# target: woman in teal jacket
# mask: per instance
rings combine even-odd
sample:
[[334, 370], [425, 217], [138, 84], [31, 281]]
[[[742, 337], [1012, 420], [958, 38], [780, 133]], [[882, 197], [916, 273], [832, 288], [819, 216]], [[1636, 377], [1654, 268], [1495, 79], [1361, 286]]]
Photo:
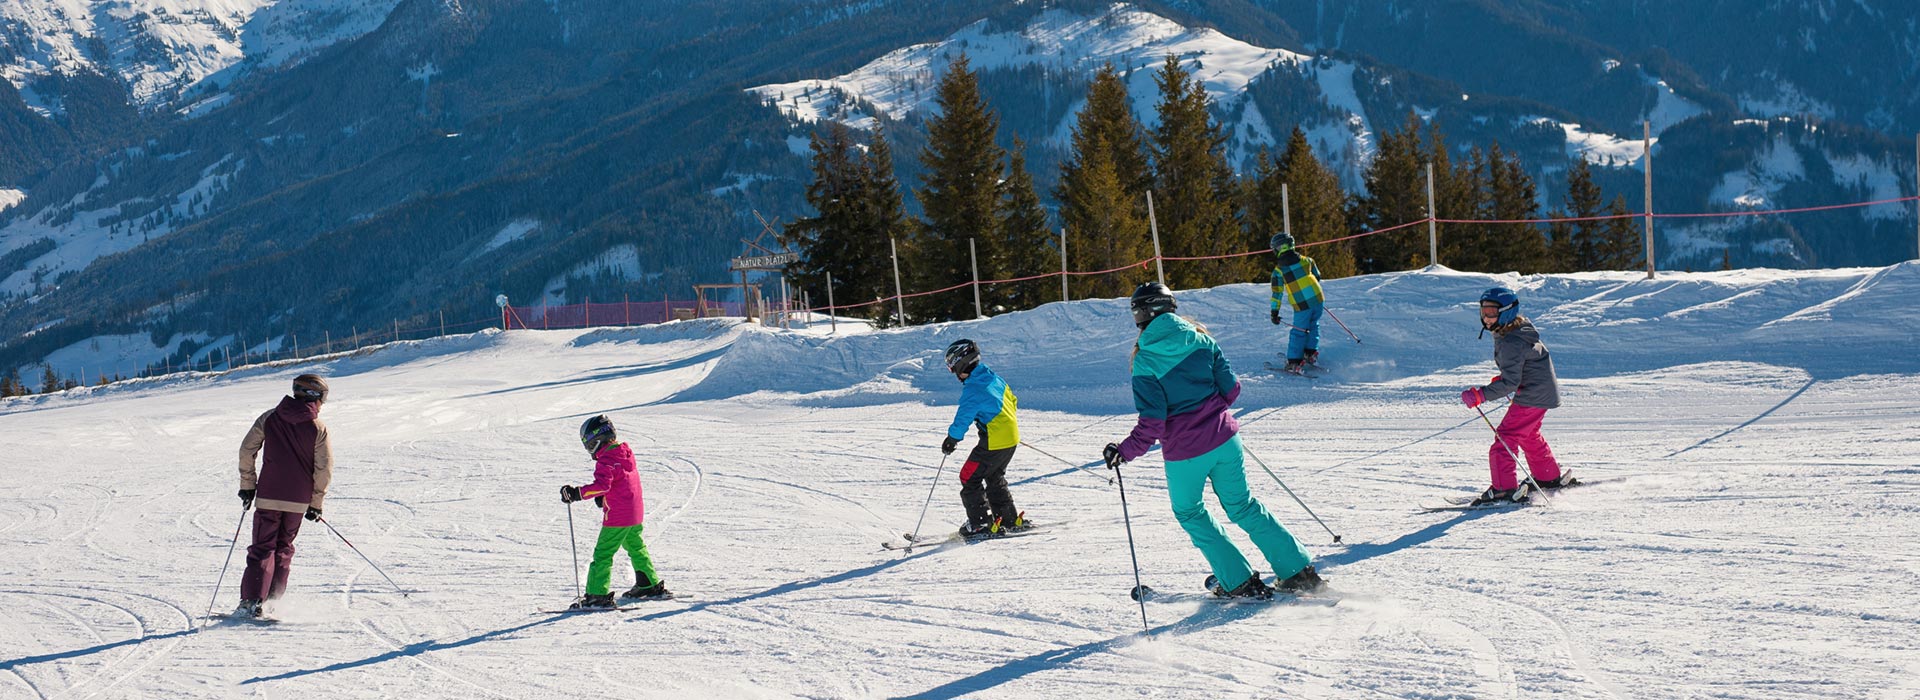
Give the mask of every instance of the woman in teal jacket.
[[1248, 490], [1237, 423], [1229, 411], [1241, 388], [1214, 340], [1198, 325], [1173, 313], [1176, 307], [1170, 290], [1157, 282], [1137, 287], [1131, 302], [1135, 323], [1142, 329], [1132, 362], [1132, 383], [1139, 420], [1127, 439], [1106, 445], [1105, 458], [1112, 468], [1145, 454], [1157, 440], [1163, 447], [1169, 495], [1176, 518], [1208, 562], [1213, 574], [1208, 586], [1217, 594], [1227, 596], [1271, 597], [1272, 592], [1202, 504], [1203, 488], [1209, 483], [1230, 520], [1248, 534], [1275, 572], [1281, 590], [1292, 593], [1314, 592], [1324, 587], [1306, 551]]

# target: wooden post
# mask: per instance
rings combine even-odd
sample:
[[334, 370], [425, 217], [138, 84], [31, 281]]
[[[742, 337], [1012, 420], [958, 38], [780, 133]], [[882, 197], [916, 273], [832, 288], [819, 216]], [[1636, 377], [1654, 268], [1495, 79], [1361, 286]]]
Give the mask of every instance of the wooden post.
[[976, 309], [976, 319], [984, 318], [981, 299], [980, 282], [977, 259], [977, 251], [974, 237], [969, 237], [969, 248], [973, 281], [974, 300]]
[[352, 339], [354, 343], [355, 350], [359, 350], [361, 347], [361, 340], [357, 330], [357, 326], [352, 326], [351, 329], [353, 334]]
[[826, 287], [828, 303], [827, 312], [830, 319], [831, 329], [831, 333], [837, 335], [837, 315], [835, 307], [833, 287], [833, 280], [830, 272], [826, 274]]
[[440, 309], [438, 313], [439, 314], [440, 328], [440, 336], [446, 336], [446, 326], [444, 318], [444, 309]]
[[231, 345], [223, 347], [223, 365], [228, 370], [232, 370], [232, 365], [230, 351]]
[[289, 330], [288, 335], [289, 336], [292, 349], [289, 357], [298, 357], [299, 355], [297, 336], [293, 331]]
[[1149, 211], [1150, 227], [1154, 249], [1154, 258], [1158, 279], [1162, 285], [1166, 285], [1160, 240], [1158, 236], [1157, 223], [1151, 191], [1147, 191], [1146, 196]]
[[583, 328], [591, 327], [591, 298], [586, 296], [583, 300]]
[[1651, 280], [1655, 278], [1655, 266], [1653, 232], [1654, 222], [1651, 135], [1650, 121], [1643, 121], [1643, 158], [1645, 209], [1644, 249], [1646, 261], [1647, 279]]
[[397, 317], [393, 320], [394, 336], [394, 341], [397, 342], [400, 338], [400, 333], [397, 321]]
[[1067, 238], [1067, 230], [1063, 227], [1060, 231], [1060, 244], [1061, 270], [1062, 302], [1070, 301], [1068, 265]]
[[1288, 184], [1282, 183], [1283, 230], [1291, 238], [1290, 211], [1290, 196]]
[[1437, 250], [1437, 214], [1435, 202], [1435, 190], [1433, 164], [1429, 162], [1425, 166], [1426, 176], [1426, 186], [1427, 212], [1429, 232], [1429, 265], [1439, 265]]
[[331, 354], [331, 346], [330, 329], [325, 332], [325, 342], [326, 354]]
[[897, 240], [890, 236], [890, 247], [896, 290], [897, 311], [900, 325], [907, 325], [904, 310], [904, 300], [898, 263]]

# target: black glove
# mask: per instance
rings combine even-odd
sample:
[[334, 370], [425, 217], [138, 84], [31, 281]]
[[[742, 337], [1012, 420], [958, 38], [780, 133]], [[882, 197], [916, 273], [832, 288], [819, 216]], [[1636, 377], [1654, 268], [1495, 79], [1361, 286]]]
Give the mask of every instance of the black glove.
[[562, 503], [570, 503], [578, 501], [582, 498], [578, 488], [570, 485], [563, 485], [560, 490]]
[[1271, 324], [1278, 325], [1282, 323], [1279, 309], [1273, 309], [1270, 314]]
[[942, 454], [949, 455], [953, 453], [960, 441], [949, 436], [944, 439], [941, 446]]
[[240, 489], [237, 494], [243, 503], [243, 508], [250, 508], [256, 494], [256, 489]]
[[1119, 447], [1116, 443], [1108, 443], [1103, 450], [1103, 457], [1109, 469], [1115, 469], [1126, 460], [1122, 459]]
[[305, 519], [309, 521], [316, 521], [320, 519], [322, 515], [322, 510], [316, 507], [309, 506], [305, 513]]
[[605, 496], [595, 496], [594, 499], [595, 505], [599, 508], [604, 510], [606, 507], [605, 500]]

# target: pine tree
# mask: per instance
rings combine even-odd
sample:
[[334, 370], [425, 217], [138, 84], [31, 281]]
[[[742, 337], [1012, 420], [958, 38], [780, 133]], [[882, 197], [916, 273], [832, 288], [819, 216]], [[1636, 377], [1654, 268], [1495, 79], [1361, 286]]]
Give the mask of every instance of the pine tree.
[[[858, 157], [852, 133], [844, 126], [834, 122], [824, 137], [815, 134], [811, 146], [814, 153], [814, 178], [805, 195], [817, 214], [800, 218], [785, 227], [781, 240], [799, 250], [802, 259], [787, 268], [798, 288], [813, 291], [824, 303], [827, 276], [831, 274], [835, 304], [853, 305], [893, 295], [890, 261], [886, 255], [890, 238], [904, 235], [908, 228], [900, 191], [892, 172], [891, 151], [883, 131], [876, 129], [866, 155]], [[878, 320], [889, 318], [893, 305], [875, 304], [849, 312]]]
[[[1145, 194], [1152, 181], [1141, 129], [1132, 112], [1126, 86], [1109, 63], [1097, 73], [1089, 89], [1086, 105], [1078, 115], [1055, 194], [1069, 239], [1068, 250], [1071, 269], [1080, 272], [1111, 269], [1149, 257], [1152, 251], [1145, 220]], [[1073, 277], [1071, 290], [1074, 298], [1126, 296], [1140, 279], [1136, 272]]]
[[[1425, 191], [1425, 156], [1420, 148], [1418, 130], [1421, 122], [1417, 114], [1409, 112], [1402, 129], [1380, 133], [1376, 153], [1364, 176], [1367, 193], [1355, 201], [1354, 216], [1363, 231], [1377, 231], [1427, 218]], [[1426, 245], [1424, 227], [1415, 226], [1357, 239], [1356, 264], [1361, 274], [1406, 270], [1425, 260]], [[1443, 207], [1442, 211], [1450, 218], [1458, 218], [1455, 211]], [[1442, 262], [1451, 265], [1443, 254]]]
[[[1347, 235], [1344, 193], [1335, 174], [1321, 163], [1314, 153], [1303, 130], [1296, 125], [1289, 137], [1286, 148], [1274, 165], [1274, 176], [1288, 185], [1288, 196], [1292, 217], [1292, 232], [1297, 243], [1303, 246], [1341, 238]], [[1323, 278], [1331, 279], [1356, 274], [1351, 242], [1342, 242], [1302, 248], [1315, 262]], [[1268, 236], [1278, 227], [1254, 227], [1254, 233], [1265, 231]], [[1262, 240], [1258, 248], [1267, 247]], [[1268, 189], [1278, 189], [1270, 185], [1264, 185]]]
[[44, 368], [40, 386], [40, 393], [51, 393], [61, 390], [61, 380], [50, 365]]
[[[1051, 272], [1058, 263], [1057, 241], [1049, 229], [1049, 220], [1026, 165], [1024, 142], [1016, 138], [1011, 153], [1004, 185], [998, 240], [994, 242], [990, 266], [983, 261], [983, 279], [1012, 279]], [[1051, 296], [1046, 292], [1050, 283], [1057, 288], [1057, 279], [1043, 278], [1035, 280], [997, 285], [985, 289], [990, 314], [995, 309], [1019, 310], [1033, 308], [1048, 301], [1057, 300], [1057, 290]]]
[[[903, 258], [903, 268], [910, 267], [916, 290], [942, 289], [972, 281], [968, 239], [987, 245], [999, 238], [998, 230], [1004, 152], [995, 142], [999, 119], [985, 104], [967, 58], [963, 55], [950, 64], [937, 89], [938, 115], [927, 120], [928, 143], [919, 156], [926, 172], [918, 196], [926, 217], [916, 233], [911, 258]], [[965, 287], [910, 300], [911, 314], [925, 321], [941, 321], [974, 317], [972, 289]], [[981, 250], [982, 257], [991, 257], [996, 251]]]
[[[1063, 188], [1061, 204], [1063, 216], [1067, 221], [1069, 267], [1076, 272], [1111, 270], [1149, 258], [1151, 249], [1147, 241], [1147, 221], [1130, 204], [1131, 196], [1120, 179], [1110, 158], [1111, 150], [1098, 140], [1075, 156], [1075, 185]], [[1119, 272], [1100, 275], [1075, 275], [1070, 281], [1072, 294], [1075, 299], [1124, 297], [1130, 294], [1134, 285], [1148, 278], [1137, 267]]]
[[[1568, 271], [1585, 271], [1601, 269], [1602, 231], [1605, 221], [1592, 220], [1588, 221], [1557, 222], [1550, 228], [1552, 249], [1557, 269]], [[1553, 218], [1590, 218], [1602, 215], [1603, 202], [1601, 189], [1593, 180], [1591, 167], [1583, 157], [1576, 159], [1570, 171], [1564, 212], [1557, 212]]]
[[1596, 249], [1594, 270], [1627, 270], [1645, 266], [1643, 231], [1639, 219], [1624, 216], [1630, 212], [1623, 196], [1616, 196], [1607, 211], [1607, 215], [1615, 217], [1607, 220], [1601, 228]]
[[[1249, 251], [1249, 237], [1238, 223], [1238, 186], [1224, 156], [1225, 136], [1208, 111], [1210, 100], [1202, 84], [1180, 65], [1177, 57], [1169, 54], [1155, 79], [1161, 94], [1158, 112], [1160, 122], [1153, 135], [1155, 212], [1158, 222], [1164, 256], [1207, 256]], [[1168, 264], [1168, 282], [1176, 288], [1192, 288], [1254, 280], [1264, 261], [1247, 257]]]
[[27, 393], [19, 377], [19, 371], [16, 366], [4, 376], [0, 376], [0, 397], [18, 396]]
[[[916, 224], [907, 216], [902, 190], [894, 173], [893, 152], [883, 129], [877, 127], [861, 167], [860, 224], [855, 248], [862, 262], [857, 268], [862, 285], [851, 289], [857, 300], [882, 299], [893, 295], [892, 260], [878, 253], [896, 244], [910, 244]], [[874, 304], [865, 308], [870, 319], [883, 320], [893, 316], [898, 305]]]
[[[1538, 218], [1537, 188], [1517, 153], [1502, 152], [1496, 141], [1489, 153], [1488, 169], [1489, 175], [1490, 219], [1512, 221]], [[1492, 247], [1484, 253], [1485, 267], [1475, 269], [1494, 272], [1512, 270], [1530, 274], [1553, 269], [1545, 237], [1536, 225], [1523, 223], [1490, 224], [1493, 241]]]

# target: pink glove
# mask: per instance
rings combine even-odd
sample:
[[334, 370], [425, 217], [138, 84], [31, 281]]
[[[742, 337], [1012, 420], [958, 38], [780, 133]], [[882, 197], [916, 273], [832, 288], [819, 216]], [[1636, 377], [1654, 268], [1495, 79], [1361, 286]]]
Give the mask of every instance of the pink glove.
[[1481, 388], [1471, 388], [1462, 391], [1460, 396], [1462, 401], [1466, 406], [1471, 408], [1476, 407], [1484, 402], [1484, 397]]

